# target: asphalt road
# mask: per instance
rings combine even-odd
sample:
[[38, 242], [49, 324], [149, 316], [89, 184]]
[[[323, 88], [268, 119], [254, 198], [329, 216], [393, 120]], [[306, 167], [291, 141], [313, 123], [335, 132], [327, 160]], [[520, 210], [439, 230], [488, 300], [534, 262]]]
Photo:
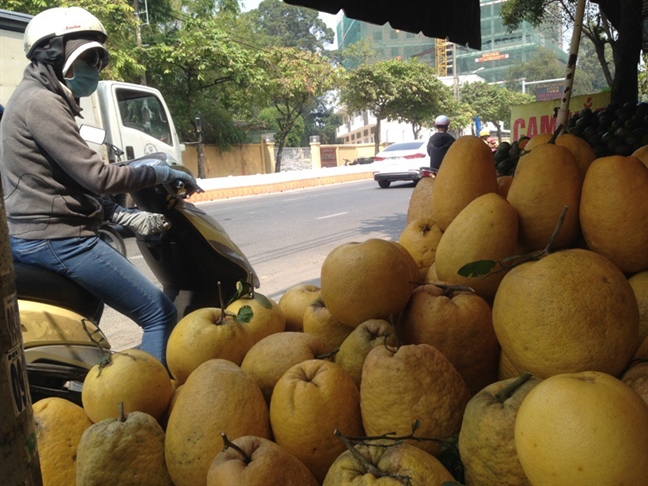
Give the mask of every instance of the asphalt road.
[[[414, 185], [410, 183], [395, 183], [388, 189], [380, 189], [374, 181], [359, 181], [265, 195], [199, 203], [199, 207], [217, 220], [246, 255], [255, 269], [261, 283], [258, 291], [277, 302], [286, 289], [301, 283], [319, 285], [320, 267], [331, 250], [343, 243], [374, 238], [397, 240], [405, 225], [408, 205]], [[100, 325], [115, 350], [123, 349], [137, 345], [141, 338], [141, 330], [136, 324], [107, 307]], [[126, 241], [129, 259], [150, 279], [157, 282], [146, 266], [133, 238]]]

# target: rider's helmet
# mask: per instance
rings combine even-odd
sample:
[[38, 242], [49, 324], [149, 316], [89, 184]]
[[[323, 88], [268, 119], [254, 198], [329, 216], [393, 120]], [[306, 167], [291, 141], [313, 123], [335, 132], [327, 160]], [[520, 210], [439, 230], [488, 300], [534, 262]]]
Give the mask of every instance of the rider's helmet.
[[490, 131], [488, 129], [484, 128], [479, 132], [479, 136], [482, 137], [489, 137], [490, 135]]
[[443, 115], [439, 115], [435, 120], [434, 125], [437, 126], [446, 126], [446, 127], [450, 124], [450, 120], [447, 116]]
[[[57, 7], [43, 11], [32, 18], [26, 28], [24, 36], [24, 51], [28, 59], [38, 59], [51, 64], [60, 65], [63, 73], [81, 53], [95, 48], [99, 70], [108, 64], [108, 53], [103, 45], [107, 38], [106, 30], [100, 21], [91, 13], [80, 7]], [[82, 45], [84, 49], [79, 49]]]

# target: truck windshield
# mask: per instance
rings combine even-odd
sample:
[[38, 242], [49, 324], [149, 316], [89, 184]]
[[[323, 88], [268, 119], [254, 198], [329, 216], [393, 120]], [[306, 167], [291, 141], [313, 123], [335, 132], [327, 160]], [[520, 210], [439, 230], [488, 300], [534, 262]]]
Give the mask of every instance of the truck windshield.
[[155, 138], [168, 145], [172, 145], [171, 132], [167, 115], [163, 105], [155, 95], [124, 89], [119, 89], [116, 92], [120, 115], [122, 124], [126, 127], [134, 129], [145, 133]]

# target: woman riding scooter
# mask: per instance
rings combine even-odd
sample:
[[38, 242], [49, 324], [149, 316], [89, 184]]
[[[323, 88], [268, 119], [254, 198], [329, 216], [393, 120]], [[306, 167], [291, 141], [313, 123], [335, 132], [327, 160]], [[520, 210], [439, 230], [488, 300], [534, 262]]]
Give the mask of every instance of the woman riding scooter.
[[79, 7], [47, 9], [30, 20], [24, 35], [25, 54], [32, 62], [25, 70], [23, 79], [7, 103], [0, 129], [0, 167], [13, 257], [16, 261], [49, 269], [78, 283], [106, 304], [136, 322], [144, 331], [140, 349], [148, 352], [164, 363], [166, 343], [177, 319], [176, 306], [126, 259], [97, 236], [98, 226], [105, 220], [131, 227], [137, 232], [147, 234], [163, 231], [164, 218], [158, 214], [124, 209], [102, 196], [135, 191], [158, 184], [168, 184], [181, 179], [190, 193], [200, 191], [195, 180], [186, 173], [163, 166], [125, 167], [105, 164], [97, 153], [81, 138], [75, 117], [80, 115], [79, 98], [90, 95], [96, 90], [100, 71], [108, 65], [109, 57], [104, 44], [108, 36], [101, 22], [93, 15]]

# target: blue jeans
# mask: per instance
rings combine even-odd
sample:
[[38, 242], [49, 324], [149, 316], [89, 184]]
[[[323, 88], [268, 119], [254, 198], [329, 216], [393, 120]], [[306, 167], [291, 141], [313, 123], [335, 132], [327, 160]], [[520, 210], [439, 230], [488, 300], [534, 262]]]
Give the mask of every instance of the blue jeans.
[[71, 238], [47, 240], [28, 240], [11, 237], [13, 259], [23, 263], [43, 267], [69, 278], [84, 287], [104, 303], [136, 322], [144, 331], [140, 349], [153, 355], [166, 365], [165, 353], [167, 342], [171, 332], [177, 321], [177, 312], [173, 303], [149, 280], [140, 272], [122, 255], [97, 237]]

